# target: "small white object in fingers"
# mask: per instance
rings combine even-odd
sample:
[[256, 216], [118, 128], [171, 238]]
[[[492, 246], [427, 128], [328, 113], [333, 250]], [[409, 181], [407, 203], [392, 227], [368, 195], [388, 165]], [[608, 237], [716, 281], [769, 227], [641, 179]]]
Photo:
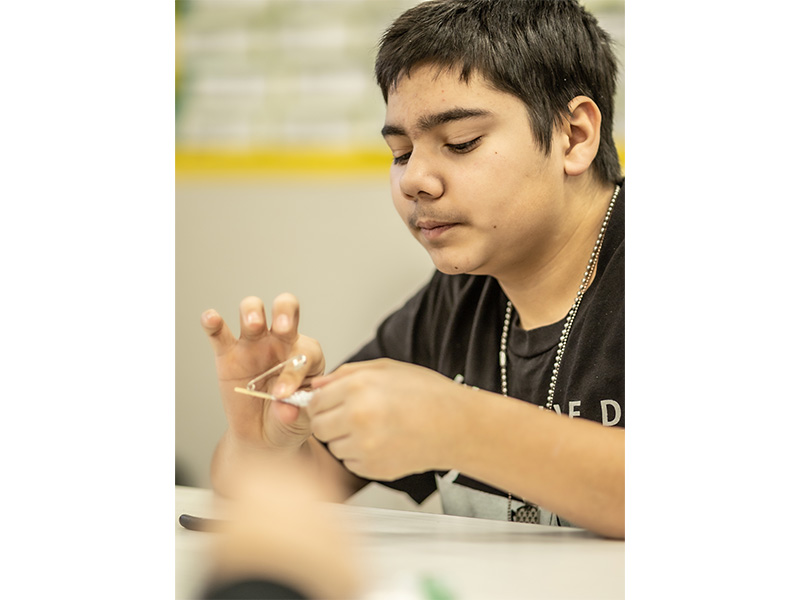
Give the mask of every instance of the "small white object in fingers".
[[313, 391], [305, 390], [298, 390], [289, 396], [282, 399], [278, 399], [278, 401], [300, 407], [306, 407], [310, 401], [313, 396]]

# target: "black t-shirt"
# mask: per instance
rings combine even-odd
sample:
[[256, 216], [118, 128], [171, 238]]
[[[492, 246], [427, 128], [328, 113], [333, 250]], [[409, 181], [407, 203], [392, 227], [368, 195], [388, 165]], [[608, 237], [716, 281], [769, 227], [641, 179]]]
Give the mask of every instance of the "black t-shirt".
[[[347, 361], [351, 362], [386, 357], [427, 367], [467, 385], [494, 392], [501, 393], [498, 357], [507, 299], [496, 279], [487, 276], [447, 275], [437, 272], [426, 286], [379, 326], [376, 337]], [[585, 418], [609, 426], [624, 427], [624, 183], [613, 210], [598, 261], [595, 279], [584, 295], [567, 342], [554, 394], [554, 409], [565, 416]], [[508, 342], [508, 364], [509, 396], [541, 406], [545, 404], [559, 339], [566, 320], [528, 331], [521, 328], [518, 315], [514, 312]], [[434, 473], [430, 472], [381, 483], [406, 492], [419, 503], [436, 490]], [[458, 483], [500, 495], [507, 494], [459, 474]]]

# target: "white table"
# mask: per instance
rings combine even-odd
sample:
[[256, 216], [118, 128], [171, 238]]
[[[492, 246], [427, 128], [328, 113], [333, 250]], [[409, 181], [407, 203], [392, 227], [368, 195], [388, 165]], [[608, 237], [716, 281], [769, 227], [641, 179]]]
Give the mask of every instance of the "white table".
[[[581, 529], [552, 527], [386, 509], [339, 505], [334, 510], [340, 510], [362, 535], [369, 563], [365, 567], [372, 585], [370, 598], [425, 598], [418, 590], [424, 577], [434, 577], [456, 600], [519, 599], [537, 598], [556, 599], [585, 599], [624, 598], [624, 542], [602, 539]], [[206, 553], [214, 534], [184, 530], [177, 521], [181, 513], [210, 517], [214, 515], [214, 495], [210, 490], [177, 486], [176, 491], [176, 598], [180, 600], [196, 598], [204, 585], [208, 564]]]

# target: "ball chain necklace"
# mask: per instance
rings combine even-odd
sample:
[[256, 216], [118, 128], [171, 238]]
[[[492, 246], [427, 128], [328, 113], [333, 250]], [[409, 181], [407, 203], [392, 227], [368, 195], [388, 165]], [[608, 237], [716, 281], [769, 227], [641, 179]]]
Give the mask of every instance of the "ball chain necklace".
[[[545, 407], [548, 410], [553, 410], [554, 396], [558, 376], [566, 345], [577, 311], [590, 280], [596, 268], [600, 251], [611, 214], [621, 187], [617, 185], [611, 199], [576, 296], [572, 306], [568, 312], [557, 349]], [[500, 343], [499, 361], [501, 380], [501, 390], [504, 397], [508, 397], [507, 350], [510, 324], [513, 306], [509, 299], [507, 303]], [[512, 521], [534, 523], [540, 522], [540, 507], [528, 502], [523, 498], [523, 506], [512, 512], [512, 496], [509, 491], [508, 497], [507, 520]]]

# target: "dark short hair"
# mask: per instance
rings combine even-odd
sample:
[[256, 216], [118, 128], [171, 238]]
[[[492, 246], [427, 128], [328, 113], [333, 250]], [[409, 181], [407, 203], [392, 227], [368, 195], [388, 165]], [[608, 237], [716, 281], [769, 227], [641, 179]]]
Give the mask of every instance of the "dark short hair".
[[598, 24], [597, 20], [574, 0], [430, 0], [408, 10], [395, 20], [381, 38], [375, 65], [375, 75], [385, 100], [400, 78], [421, 64], [437, 66], [443, 70], [460, 69], [462, 81], [467, 82], [473, 72], [480, 74], [496, 89], [516, 96], [527, 106], [534, 138], [545, 153], [550, 153], [553, 130], [568, 113], [568, 103], [579, 94], [590, 97], [598, 106], [602, 116], [600, 145], [593, 164], [595, 174], [602, 180], [617, 183], [621, 178], [619, 158], [613, 139], [613, 113], [617, 66], [610, 37]]

